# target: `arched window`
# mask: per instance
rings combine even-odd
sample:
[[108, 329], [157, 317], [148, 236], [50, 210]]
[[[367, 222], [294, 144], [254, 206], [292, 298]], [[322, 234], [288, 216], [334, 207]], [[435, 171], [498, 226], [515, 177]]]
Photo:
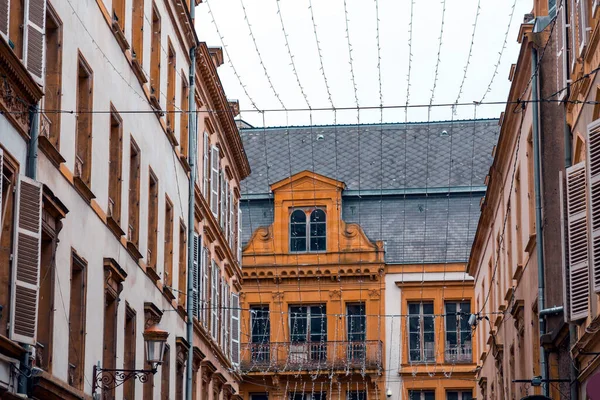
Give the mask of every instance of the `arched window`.
[[303, 252], [307, 251], [307, 238], [306, 215], [303, 210], [298, 209], [293, 211], [290, 217], [290, 252]]
[[315, 209], [310, 215], [310, 252], [326, 251], [326, 215], [324, 211], [320, 209]]

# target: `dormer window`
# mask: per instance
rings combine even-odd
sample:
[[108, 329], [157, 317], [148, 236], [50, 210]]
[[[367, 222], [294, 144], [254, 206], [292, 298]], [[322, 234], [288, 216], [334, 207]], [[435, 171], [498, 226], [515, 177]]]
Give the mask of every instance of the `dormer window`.
[[326, 250], [326, 214], [324, 210], [318, 208], [309, 210], [299, 209], [295, 209], [290, 216], [290, 252], [321, 252]]

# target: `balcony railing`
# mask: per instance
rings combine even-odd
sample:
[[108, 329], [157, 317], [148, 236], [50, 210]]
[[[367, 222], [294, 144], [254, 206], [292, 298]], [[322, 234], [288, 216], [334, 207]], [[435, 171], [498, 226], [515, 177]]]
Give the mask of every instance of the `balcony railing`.
[[329, 341], [327, 342], [308, 342], [300, 343], [284, 342], [262, 343], [248, 343], [242, 345], [242, 358], [240, 367], [243, 372], [262, 371], [287, 371], [341, 370], [358, 369], [363, 370], [382, 369], [382, 341], [365, 341], [361, 342], [343, 341]]
[[462, 345], [451, 344], [447, 342], [445, 352], [445, 362], [450, 363], [468, 363], [472, 362], [472, 346], [470, 342], [468, 342]]

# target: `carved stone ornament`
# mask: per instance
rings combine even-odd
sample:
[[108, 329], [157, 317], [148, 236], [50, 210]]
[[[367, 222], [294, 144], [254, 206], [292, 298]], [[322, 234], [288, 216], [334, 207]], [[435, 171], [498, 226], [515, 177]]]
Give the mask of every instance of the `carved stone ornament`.
[[342, 295], [342, 291], [340, 290], [331, 290], [333, 291], [329, 291], [329, 295], [331, 299], [336, 300], [341, 300]]
[[149, 302], [145, 302], [144, 305], [145, 329], [146, 330], [153, 326], [157, 325], [161, 320], [163, 313], [161, 309], [157, 307], [154, 303]]
[[368, 293], [369, 297], [372, 298], [379, 298], [380, 296], [380, 290], [376, 289], [370, 289]]
[[282, 291], [278, 291], [276, 292], [272, 292], [272, 297], [274, 301], [279, 303], [283, 302], [284, 294], [284, 292]]

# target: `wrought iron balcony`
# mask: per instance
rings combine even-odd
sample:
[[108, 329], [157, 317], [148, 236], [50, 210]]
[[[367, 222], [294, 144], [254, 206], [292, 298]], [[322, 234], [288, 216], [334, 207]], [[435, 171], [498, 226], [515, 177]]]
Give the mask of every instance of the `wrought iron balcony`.
[[296, 343], [288, 342], [247, 343], [242, 345], [241, 363], [240, 367], [243, 372], [267, 372], [333, 370], [374, 370], [382, 368], [382, 341], [362, 341], [361, 342], [343, 341], [311, 342]]
[[445, 358], [445, 362], [450, 363], [469, 363], [473, 361], [472, 352], [472, 346], [470, 342], [467, 342], [463, 345], [453, 345], [446, 341]]

